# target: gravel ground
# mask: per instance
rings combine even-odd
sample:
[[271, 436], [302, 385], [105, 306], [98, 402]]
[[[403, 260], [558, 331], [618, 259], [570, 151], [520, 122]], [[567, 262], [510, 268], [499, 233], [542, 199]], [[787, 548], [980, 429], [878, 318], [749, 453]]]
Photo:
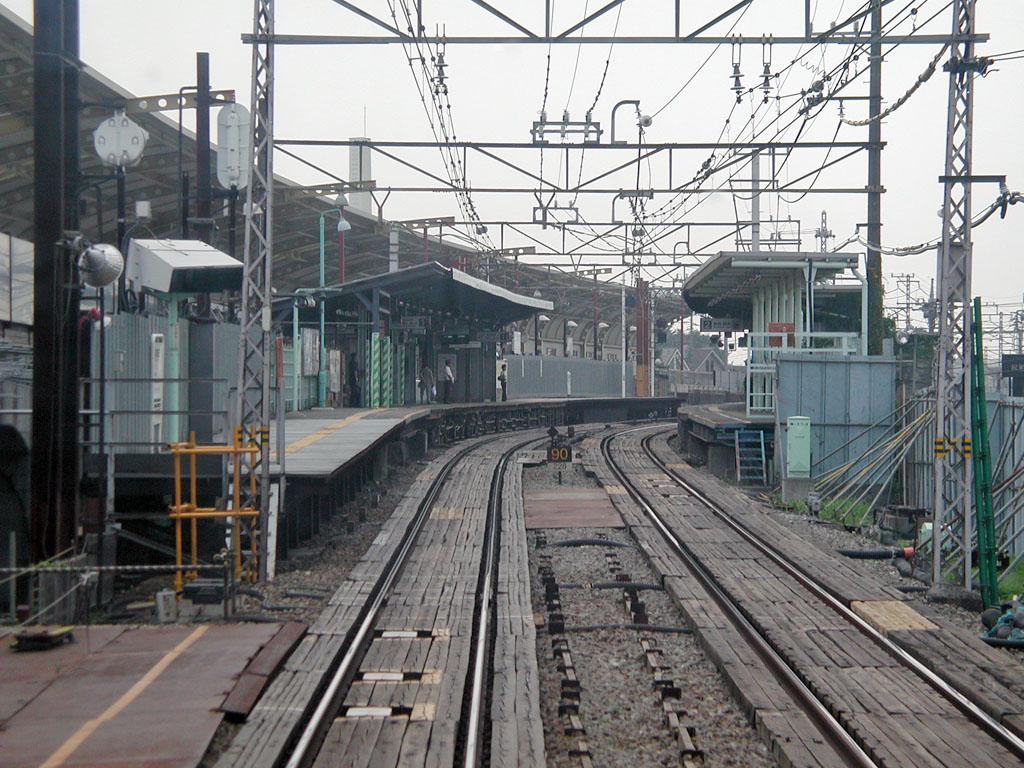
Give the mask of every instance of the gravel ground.
[[[729, 695], [723, 680], [690, 635], [606, 629], [565, 633], [572, 657], [581, 685], [580, 715], [586, 736], [567, 736], [564, 731], [565, 720], [558, 712], [562, 676], [551, 653], [551, 635], [541, 628], [537, 641], [541, 680], [541, 705], [549, 766], [579, 766], [579, 759], [568, 754], [581, 737], [587, 741], [596, 767], [679, 766], [678, 747], [665, 722], [661, 702], [639, 641], [644, 637], [654, 637], [675, 684], [682, 688], [680, 721], [696, 727], [695, 745], [705, 751], [705, 766], [744, 766], [759, 768], [776, 765]], [[558, 584], [586, 584], [614, 580], [609, 558], [636, 582], [658, 582], [625, 529], [589, 528], [529, 532], [534, 609], [546, 616], [546, 607], [538, 571], [538, 555], [548, 555]], [[562, 587], [559, 593], [567, 627], [628, 623], [630, 619], [621, 589], [595, 589]], [[685, 627], [683, 618], [664, 592], [644, 589], [640, 594], [653, 625]], [[558, 487], [557, 464], [524, 468], [524, 486], [530, 488]], [[601, 538], [629, 544], [629, 548], [612, 546], [552, 547], [551, 543], [580, 538]], [[562, 466], [562, 485], [593, 487], [597, 481], [585, 477], [577, 464], [571, 471]], [[538, 547], [538, 538], [546, 541], [548, 546]]]
[[569, 464], [545, 463], [534, 466], [525, 465], [523, 478], [524, 486], [534, 490], [557, 488], [561, 486], [581, 488], [590, 488], [601, 487], [596, 478], [586, 476], [583, 470], [582, 464], [575, 463]]

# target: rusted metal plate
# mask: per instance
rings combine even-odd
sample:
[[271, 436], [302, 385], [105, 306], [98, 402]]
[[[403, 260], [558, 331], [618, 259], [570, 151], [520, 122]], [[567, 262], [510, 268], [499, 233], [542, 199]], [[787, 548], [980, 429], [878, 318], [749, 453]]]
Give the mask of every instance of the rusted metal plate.
[[264, 646], [244, 671], [271, 677], [283, 660], [306, 633], [307, 626], [300, 622], [288, 622], [282, 626], [269, 643]]
[[[192, 768], [197, 765], [223, 716], [218, 710], [242, 669], [279, 629], [278, 624], [229, 624], [213, 625], [135, 628], [107, 627], [75, 627], [76, 642], [41, 652], [16, 653], [5, 647], [0, 652], [0, 709], [3, 713], [0, 764], [7, 768], [133, 765], [145, 768]], [[11, 693], [19, 699], [9, 703]]]
[[289, 622], [281, 627], [274, 637], [266, 644], [244, 670], [238, 681], [220, 708], [232, 721], [244, 720], [251, 711], [266, 685], [281, 664], [306, 632], [306, 625], [299, 622]]
[[525, 525], [527, 529], [555, 528], [623, 527], [623, 521], [611, 502], [606, 491], [600, 488], [583, 489], [579, 488], [567, 488], [563, 489], [524, 489], [524, 505]]

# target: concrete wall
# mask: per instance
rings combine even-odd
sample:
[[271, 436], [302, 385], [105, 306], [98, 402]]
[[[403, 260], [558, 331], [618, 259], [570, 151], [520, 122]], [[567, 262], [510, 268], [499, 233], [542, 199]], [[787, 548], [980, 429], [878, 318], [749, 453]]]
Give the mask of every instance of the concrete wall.
[[[533, 397], [564, 397], [569, 394], [567, 374], [571, 374], [571, 396], [619, 396], [621, 392], [621, 363], [551, 356], [506, 356], [505, 361], [508, 365], [508, 396], [510, 400]], [[635, 366], [633, 362], [626, 362], [626, 396], [635, 395]]]
[[787, 418], [791, 416], [805, 416], [811, 419], [811, 448], [812, 474], [816, 476], [863, 454], [878, 438], [892, 434], [892, 412], [895, 406], [896, 361], [891, 358], [839, 355], [804, 355], [790, 354], [778, 356], [776, 455], [777, 474], [785, 473]]

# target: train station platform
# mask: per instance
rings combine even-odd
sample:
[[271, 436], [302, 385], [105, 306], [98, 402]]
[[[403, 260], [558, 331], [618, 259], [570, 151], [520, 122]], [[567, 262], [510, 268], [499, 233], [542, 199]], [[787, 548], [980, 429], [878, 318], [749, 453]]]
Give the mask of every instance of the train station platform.
[[774, 457], [775, 418], [773, 414], [747, 414], [744, 402], [689, 404], [680, 407], [677, 413], [679, 438], [683, 453], [696, 465], [706, 466], [710, 472], [718, 477], [736, 482], [741, 471], [737, 461], [738, 441], [751, 440], [759, 433], [759, 450], [767, 472]]
[[0, 642], [0, 677], [5, 692], [0, 697], [0, 762], [6, 768], [53, 768], [109, 765], [163, 768], [192, 768], [198, 764], [225, 715], [223, 707], [236, 688], [251, 681], [250, 665], [265, 657], [261, 649], [276, 657], [274, 667], [292, 646], [277, 641], [286, 625], [250, 623], [152, 626], [103, 625], [73, 628], [73, 640], [47, 650], [15, 651], [9, 637]]
[[[276, 424], [270, 430], [272, 473], [276, 478], [282, 475], [290, 482], [305, 479], [327, 480], [383, 443], [418, 434], [440, 444], [478, 434], [543, 425], [558, 425], [600, 420], [593, 415], [609, 419], [647, 418], [655, 414], [666, 415], [681, 401], [676, 397], [662, 398], [599, 398], [525, 399], [494, 403], [423, 404], [411, 406], [373, 409], [357, 408], [318, 408], [289, 414], [285, 421], [283, 440], [278, 440]], [[283, 463], [279, 447], [283, 447]]]
[[272, 482], [284, 481], [284, 505], [277, 524], [277, 557], [287, 559], [289, 551], [319, 531], [321, 522], [341, 511], [370, 482], [384, 483], [389, 467], [422, 457], [429, 448], [480, 435], [538, 427], [672, 417], [681, 401], [680, 396], [658, 398], [616, 397], [519, 399], [504, 402], [432, 404], [373, 409], [328, 408], [292, 413], [284, 420], [283, 434], [279, 440], [276, 424], [270, 432]]

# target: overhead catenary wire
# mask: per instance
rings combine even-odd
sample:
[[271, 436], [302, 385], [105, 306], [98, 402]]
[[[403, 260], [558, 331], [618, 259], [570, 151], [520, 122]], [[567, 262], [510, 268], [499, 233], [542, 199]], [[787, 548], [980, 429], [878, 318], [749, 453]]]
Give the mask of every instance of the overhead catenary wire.
[[[426, 54], [421, 47], [421, 40], [417, 34], [411, 42], [404, 40], [402, 45], [432, 131], [444, 161], [445, 169], [455, 190], [455, 196], [466, 220], [477, 223], [469, 225], [468, 234], [479, 250], [494, 250], [494, 245], [486, 233], [486, 229], [479, 224], [480, 218], [470, 194], [466, 170], [452, 144], [457, 138], [453, 121], [447, 83], [438, 75], [432, 75], [427, 65], [428, 53], [431, 62], [440, 65], [443, 52], [439, 43], [434, 51], [430, 51], [430, 44], [426, 42]], [[397, 0], [401, 5], [407, 28], [414, 29], [413, 15], [406, 0]], [[398, 9], [394, 0], [389, 0], [389, 6], [394, 23], [399, 26]], [[416, 75], [414, 61], [419, 61], [424, 79], [422, 87]], [[430, 107], [426, 102], [429, 93]], [[411, 55], [414, 47], [416, 55]], [[428, 87], [433, 82], [436, 87]]]
[[[730, 155], [725, 157], [719, 164], [703, 175], [695, 176], [694, 180], [683, 185], [679, 194], [685, 194], [685, 188], [691, 186], [697, 181], [702, 181], [719, 172], [728, 165], [740, 162], [745, 166], [749, 161], [749, 156], [744, 156], [737, 160], [733, 159], [736, 155], [735, 151]], [[834, 67], [823, 76], [828, 81], [848, 67], [857, 48], [853, 47], [851, 51], [842, 62]], [[792, 71], [793, 67], [817, 47], [824, 51], [823, 43], [818, 43], [815, 47], [799, 54], [775, 76]], [[798, 114], [788, 123], [777, 129], [772, 137], [767, 141], [774, 141], [796, 122], [802, 120], [802, 125], [806, 123], [806, 114]], [[887, 25], [891, 29], [910, 18], [905, 15], [914, 3], [907, 3]], [[794, 101], [779, 114], [773, 123], [777, 123], [778, 119], [795, 108], [801, 102], [800, 95], [797, 95]], [[769, 126], [751, 132], [751, 141], [756, 141]], [[687, 209], [688, 214], [710, 196], [705, 195], [697, 200], [693, 206]], [[773, 180], [785, 166], [789, 156], [776, 170]], [[840, 86], [844, 88], [853, 82], [855, 78], [850, 78]], [[867, 7], [865, 3], [851, 18], [855, 17]], [[822, 105], [835, 95], [834, 93], [822, 101]], [[890, 48], [889, 53], [900, 44], [897, 42]], [[940, 11], [928, 19], [928, 23], [937, 16]], [[905, 36], [904, 40], [908, 39], [914, 34], [911, 32]], [[918, 7], [922, 6], [926, 3], [920, 3]], [[667, 216], [671, 216], [673, 212], [669, 212]], [[820, 108], [814, 114], [820, 113]], [[677, 206], [674, 210], [679, 210]]]

